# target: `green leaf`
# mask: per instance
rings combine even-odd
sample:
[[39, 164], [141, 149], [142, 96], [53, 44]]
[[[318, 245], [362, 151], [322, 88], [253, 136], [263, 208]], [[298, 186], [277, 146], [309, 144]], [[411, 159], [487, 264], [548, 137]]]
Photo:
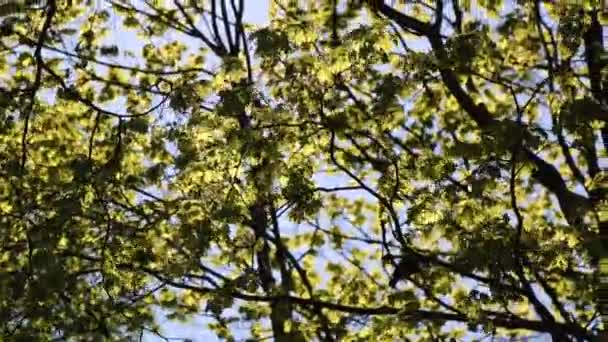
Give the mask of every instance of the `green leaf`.
[[137, 117], [130, 119], [126, 124], [126, 128], [134, 131], [140, 133], [147, 133], [148, 131], [148, 121], [146, 118], [142, 117]]

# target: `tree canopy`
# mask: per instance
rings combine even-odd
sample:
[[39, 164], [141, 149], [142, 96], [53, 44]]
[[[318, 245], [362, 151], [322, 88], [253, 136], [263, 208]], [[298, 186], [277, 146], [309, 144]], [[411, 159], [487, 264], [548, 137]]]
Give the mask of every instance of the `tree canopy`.
[[227, 341], [452, 341], [546, 335], [555, 341], [588, 341], [602, 329], [597, 306], [598, 211], [603, 149], [597, 135], [607, 118], [601, 24], [592, 2], [580, 6], [540, 1], [404, 1], [405, 5], [380, 2], [270, 0], [268, 24], [255, 26], [244, 19], [246, 11], [256, 11], [257, 1], [231, 0], [182, 1], [105, 1], [103, 7], [80, 1], [48, 0], [4, 14], [0, 26], [0, 331], [5, 341], [120, 341], [165, 336], [161, 322], [205, 317], [216, 336]]

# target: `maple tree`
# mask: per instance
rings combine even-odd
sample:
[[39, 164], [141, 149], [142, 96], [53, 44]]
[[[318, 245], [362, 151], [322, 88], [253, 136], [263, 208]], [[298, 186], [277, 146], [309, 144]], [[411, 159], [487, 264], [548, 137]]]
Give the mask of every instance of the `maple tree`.
[[[593, 4], [575, 7], [538, 1], [479, 1], [473, 9], [464, 2], [438, 0], [402, 5], [271, 0], [269, 23], [260, 27], [244, 21], [244, 11], [256, 11], [253, 0], [107, 2], [108, 8], [92, 8], [86, 3], [48, 0], [38, 6], [1, 17], [0, 147], [0, 329], [4, 341], [136, 340], [149, 335], [163, 336], [158, 309], [175, 321], [206, 315], [210, 330], [224, 340], [329, 341], [453, 340], [546, 334], [556, 341], [588, 341], [601, 330], [596, 299], [598, 196], [593, 195], [601, 173], [597, 134], [608, 116], [602, 105], [603, 49], [597, 45]], [[120, 40], [128, 34], [135, 36], [141, 47]]]

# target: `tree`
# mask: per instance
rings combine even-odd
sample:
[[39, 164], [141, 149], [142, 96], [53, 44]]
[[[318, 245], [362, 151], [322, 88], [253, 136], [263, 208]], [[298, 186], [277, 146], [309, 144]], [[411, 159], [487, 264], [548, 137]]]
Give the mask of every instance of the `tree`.
[[546, 334], [556, 341], [588, 341], [602, 328], [597, 308], [598, 208], [603, 197], [593, 195], [601, 176], [597, 135], [608, 115], [601, 101], [603, 50], [592, 44], [594, 4], [574, 7], [537, 1], [510, 3], [486, 1], [473, 8], [459, 2], [439, 0], [407, 5], [272, 1], [268, 26], [246, 24], [244, 16], [253, 2], [230, 0], [147, 2], [110, 1], [106, 9], [48, 0], [41, 9], [28, 9], [2, 18], [0, 162], [0, 328], [4, 340], [128, 340], [161, 333], [160, 314], [179, 321], [203, 315], [210, 319], [210, 328], [222, 339], [294, 341], [445, 340], [487, 336], [510, 337]]

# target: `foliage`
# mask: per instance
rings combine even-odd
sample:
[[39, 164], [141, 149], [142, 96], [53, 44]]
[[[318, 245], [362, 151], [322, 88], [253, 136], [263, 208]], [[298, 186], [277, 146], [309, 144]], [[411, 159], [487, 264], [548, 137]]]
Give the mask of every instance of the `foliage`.
[[135, 340], [145, 335], [162, 335], [161, 314], [178, 321], [206, 315], [211, 330], [224, 340], [273, 338], [278, 341], [457, 340], [487, 336], [509, 337], [549, 334], [553, 340], [588, 340], [601, 329], [594, 297], [598, 201], [589, 193], [600, 172], [595, 134], [607, 117], [589, 80], [592, 69], [582, 35], [592, 23], [589, 6], [575, 9], [540, 1], [480, 1], [477, 8], [451, 1], [430, 1], [428, 5], [378, 6], [271, 1], [269, 24], [257, 27], [242, 19], [254, 1], [113, 1], [104, 10], [78, 1], [67, 7], [57, 0], [48, 0], [43, 7], [1, 17], [0, 98], [0, 329], [3, 340], [30, 341], [65, 340]]

